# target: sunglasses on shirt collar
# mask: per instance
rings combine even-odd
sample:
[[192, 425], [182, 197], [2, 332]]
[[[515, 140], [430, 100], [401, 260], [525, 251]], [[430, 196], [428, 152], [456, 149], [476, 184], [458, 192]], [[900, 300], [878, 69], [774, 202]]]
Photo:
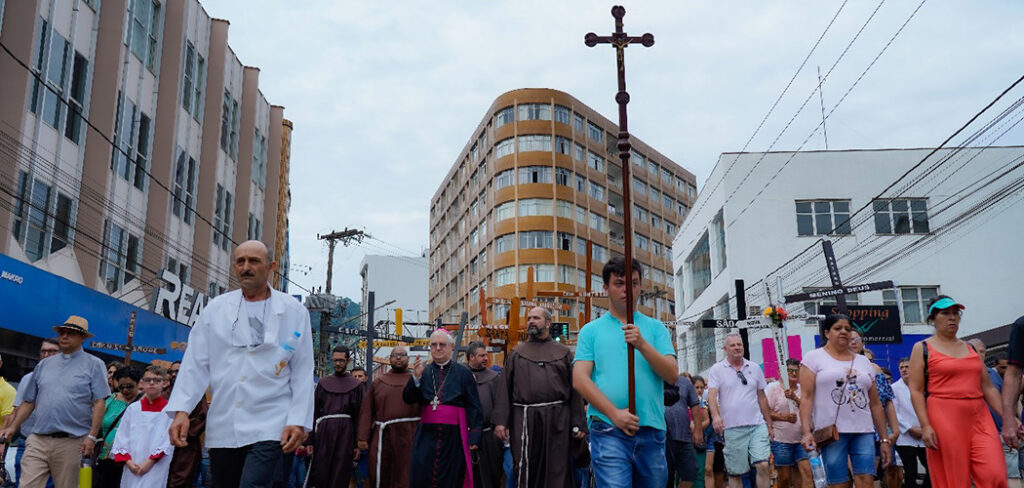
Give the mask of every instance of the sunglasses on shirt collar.
[[743, 385], [747, 385], [748, 384], [748, 380], [747, 379], [741, 370], [736, 370], [737, 375], [741, 381]]

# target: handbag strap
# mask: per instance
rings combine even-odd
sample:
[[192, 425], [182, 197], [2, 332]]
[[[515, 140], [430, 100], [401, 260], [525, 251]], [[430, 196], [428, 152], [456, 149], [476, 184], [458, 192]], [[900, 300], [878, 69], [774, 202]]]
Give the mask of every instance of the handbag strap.
[[923, 341], [923, 348], [922, 350], [924, 366], [923, 371], [924, 383], [923, 394], [926, 399], [929, 395], [928, 393], [929, 373], [928, 369], [929, 347], [927, 340]]

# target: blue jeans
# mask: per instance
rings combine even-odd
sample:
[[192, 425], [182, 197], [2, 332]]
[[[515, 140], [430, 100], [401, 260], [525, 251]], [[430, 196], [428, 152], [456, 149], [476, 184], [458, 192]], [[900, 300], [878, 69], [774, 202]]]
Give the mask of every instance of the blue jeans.
[[808, 455], [804, 448], [798, 443], [785, 443], [772, 441], [771, 445], [771, 449], [774, 459], [775, 466], [780, 466], [785, 467], [794, 466], [800, 461], [808, 459]]
[[287, 488], [303, 488], [308, 468], [308, 456], [294, 456], [291, 471], [287, 479]]
[[873, 433], [840, 433], [839, 439], [822, 448], [821, 452], [826, 472], [827, 483], [831, 485], [850, 482], [849, 469], [851, 466], [854, 475], [875, 475], [875, 453]]
[[628, 436], [613, 425], [594, 419], [591, 424], [591, 464], [595, 480], [597, 486], [663, 488], [667, 485], [668, 473], [665, 451], [666, 431], [642, 426], [634, 436]]

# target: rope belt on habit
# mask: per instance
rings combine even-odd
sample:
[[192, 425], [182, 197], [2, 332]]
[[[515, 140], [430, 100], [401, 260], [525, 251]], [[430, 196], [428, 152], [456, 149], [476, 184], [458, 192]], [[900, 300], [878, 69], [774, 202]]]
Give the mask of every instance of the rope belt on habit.
[[[316, 419], [314, 423], [314, 433], [322, 420], [341, 418], [347, 418], [351, 419], [351, 416], [348, 414], [333, 414], [322, 416]], [[312, 472], [313, 462], [313, 458], [311, 455], [310, 459], [310, 463], [307, 469], [306, 477], [303, 483], [303, 488], [307, 488], [309, 477]]]
[[377, 460], [376, 467], [376, 472], [375, 485], [380, 488], [380, 475], [383, 445], [383, 433], [385, 428], [389, 425], [397, 423], [419, 421], [421, 417], [408, 417], [406, 418], [401, 418], [384, 421], [375, 421], [374, 423], [378, 428]]
[[551, 402], [527, 404], [513, 403], [513, 407], [519, 407], [523, 409], [521, 443], [521, 453], [517, 469], [517, 486], [523, 486], [521, 478], [523, 470], [523, 461], [526, 460], [526, 465], [527, 477], [529, 468], [528, 450], [529, 438], [528, 433], [527, 416], [529, 408], [537, 408], [565, 404], [567, 401], [555, 401]]

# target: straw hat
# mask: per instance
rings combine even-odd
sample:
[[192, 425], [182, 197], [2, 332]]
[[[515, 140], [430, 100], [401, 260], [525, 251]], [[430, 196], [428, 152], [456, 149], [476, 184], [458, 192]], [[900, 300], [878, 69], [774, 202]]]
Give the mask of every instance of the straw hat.
[[65, 329], [80, 333], [84, 335], [88, 338], [94, 337], [94, 334], [90, 333], [88, 329], [88, 321], [82, 317], [73, 315], [68, 317], [63, 324], [59, 325], [53, 327], [53, 330], [59, 334], [61, 329]]

